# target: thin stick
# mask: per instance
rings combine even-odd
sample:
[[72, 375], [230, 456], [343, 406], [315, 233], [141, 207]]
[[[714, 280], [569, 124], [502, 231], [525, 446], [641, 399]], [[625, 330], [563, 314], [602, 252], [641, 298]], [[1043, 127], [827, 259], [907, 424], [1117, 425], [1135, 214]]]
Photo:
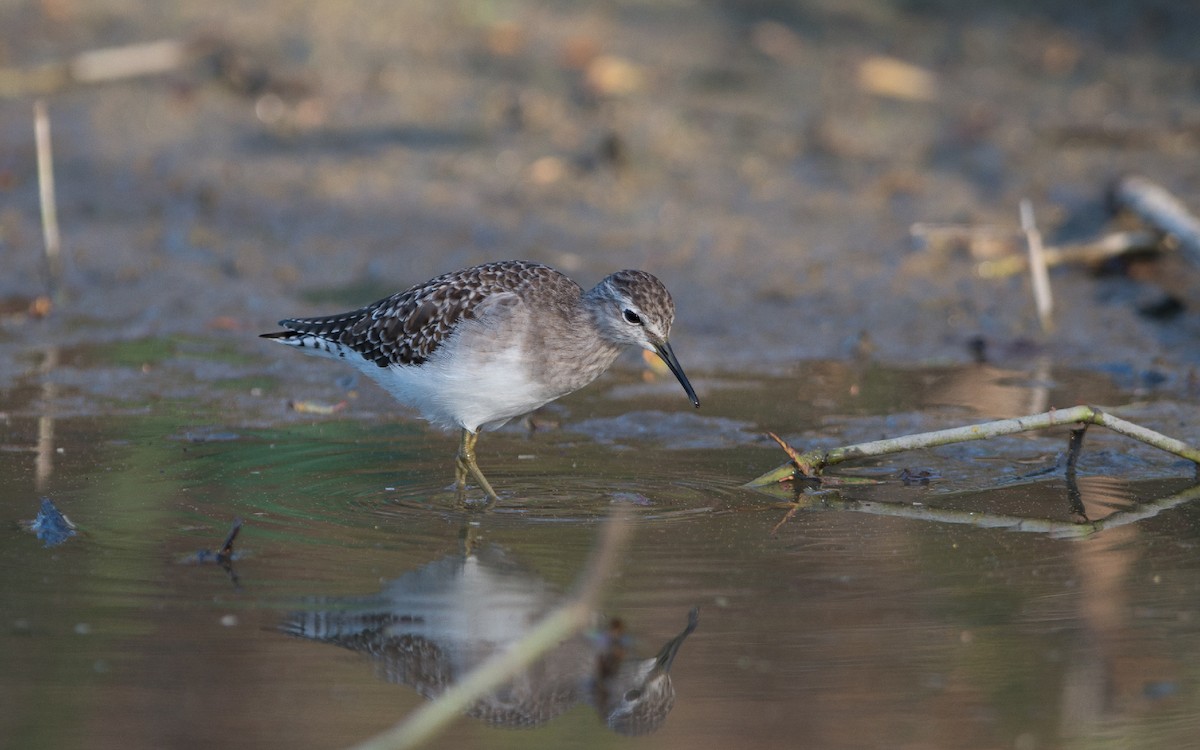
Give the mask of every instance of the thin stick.
[[1162, 186], [1140, 176], [1128, 176], [1121, 179], [1113, 188], [1112, 195], [1116, 204], [1134, 213], [1147, 224], [1175, 238], [1179, 243], [1180, 248], [1191, 264], [1200, 266], [1200, 219], [1191, 213], [1184, 204]]
[[1053, 327], [1052, 314], [1053, 302], [1041, 233], [1037, 228], [1031, 202], [1027, 199], [1022, 199], [1019, 207], [1021, 226], [1026, 238], [1033, 291], [1039, 320], [1043, 331], [1048, 333]]
[[243, 525], [243, 520], [236, 516], [227, 535], [217, 554], [218, 559], [232, 560], [234, 552], [233, 549], [234, 543]]
[[395, 750], [414, 747], [432, 737], [461, 716], [481, 697], [503, 684], [566, 639], [589, 625], [604, 585], [615, 568], [626, 546], [631, 530], [626, 507], [619, 506], [604, 528], [599, 543], [573, 593], [566, 602], [549, 614], [512, 647], [490, 658], [435, 700], [419, 708], [400, 724], [356, 746], [351, 750]]
[[58, 346], [52, 345], [45, 349], [42, 362], [39, 369], [42, 374], [41, 397], [45, 405], [43, 413], [38, 417], [38, 436], [35, 460], [35, 486], [38, 491], [42, 491], [53, 474], [56, 443], [56, 418], [55, 413], [59, 387], [55, 378], [50, 375], [60, 364], [60, 350]]
[[44, 242], [44, 249], [47, 266], [48, 285], [52, 294], [57, 288], [62, 274], [61, 245], [57, 214], [53, 170], [50, 124], [44, 100], [37, 100], [34, 105], [34, 118], [36, 153], [41, 219]]
[[1093, 424], [1102, 426], [1165, 451], [1200, 464], [1200, 450], [1183, 442], [1117, 417], [1096, 407], [1082, 405], [1062, 410], [1052, 410], [1045, 413], [840, 447], [826, 451], [818, 450], [796, 453], [793, 460], [749, 482], [748, 487], [759, 487], [793, 479], [799, 473], [804, 476], [814, 476], [829, 466], [851, 460], [971, 441], [1077, 423]]
[[776, 434], [771, 431], [766, 434], [779, 445], [790, 458], [798, 471], [805, 476], [815, 476], [814, 472], [809, 466], [805, 464], [799, 453]]

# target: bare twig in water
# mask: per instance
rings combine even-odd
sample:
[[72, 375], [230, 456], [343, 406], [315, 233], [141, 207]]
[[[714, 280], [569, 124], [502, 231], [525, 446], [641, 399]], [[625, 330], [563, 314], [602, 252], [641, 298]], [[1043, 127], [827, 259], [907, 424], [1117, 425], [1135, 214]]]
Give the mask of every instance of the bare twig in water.
[[792, 461], [794, 466], [799, 474], [806, 477], [813, 477], [817, 475], [818, 471], [804, 462], [799, 453], [776, 434], [772, 432], [767, 432], [768, 436], [780, 446]]
[[823, 495], [818, 499], [803, 498], [794, 503], [785, 517], [784, 522], [802, 508], [813, 507], [829, 510], [854, 512], [984, 528], [1002, 529], [1006, 531], [1047, 534], [1055, 538], [1082, 539], [1104, 530], [1127, 525], [1155, 516], [1162, 512], [1200, 499], [1200, 485], [1194, 485], [1172, 495], [1139, 505], [1128, 510], [1119, 510], [1101, 519], [1092, 521], [1082, 517], [1072, 521], [1044, 519], [888, 502], [848, 500], [835, 494]]
[[1045, 413], [840, 447], [829, 450], [795, 451], [791, 461], [749, 482], [747, 486], [759, 487], [793, 479], [797, 474], [797, 466], [806, 467], [812, 474], [801, 472], [801, 476], [812, 476], [820, 473], [824, 468], [850, 460], [886, 455], [911, 450], [929, 448], [1078, 423], [1104, 426], [1118, 433], [1200, 464], [1200, 450], [1183, 442], [1120, 418], [1097, 407], [1082, 405], [1067, 409], [1050, 411]]
[[1183, 203], [1163, 187], [1141, 176], [1126, 176], [1117, 182], [1112, 191], [1113, 202], [1119, 207], [1136, 214], [1144, 223], [1174, 238], [1183, 254], [1193, 266], [1200, 267], [1200, 219], [1191, 213]]
[[51, 294], [57, 290], [62, 271], [61, 244], [57, 215], [49, 118], [45, 102], [39, 99], [34, 105], [34, 124], [41, 221], [43, 233], [48, 283]]
[[218, 559], [227, 561], [232, 560], [234, 552], [233, 549], [235, 541], [241, 529], [243, 522], [241, 518], [235, 518], [227, 535], [217, 555]]
[[1066, 471], [1069, 477], [1075, 474], [1079, 455], [1082, 450], [1082, 445], [1088, 425], [1089, 424], [1085, 423], [1079, 427], [1071, 430], [1068, 448], [1066, 467]]
[[243, 525], [242, 518], [235, 518], [225, 539], [219, 549], [214, 551], [206, 549], [200, 550], [179, 561], [184, 564], [207, 565], [214, 564], [220, 566], [228, 575], [235, 586], [240, 589], [240, 580], [233, 566], [239, 556], [234, 550], [234, 544]]
[[525, 669], [544, 654], [589, 625], [603, 587], [623, 554], [631, 532], [626, 506], [619, 506], [604, 527], [599, 542], [573, 592], [565, 602], [549, 614], [512, 647], [492, 657], [433, 701], [423, 706], [398, 725], [357, 746], [352, 750], [391, 750], [414, 747], [432, 737], [461, 716], [479, 699]]
[[771, 530], [770, 534], [773, 536], [777, 534], [780, 528], [786, 525], [796, 514], [800, 510], [803, 505], [799, 502], [794, 502], [784, 516]]
[[1031, 202], [1024, 198], [1020, 203], [1020, 223], [1026, 239], [1034, 298], [1039, 321], [1044, 332], [1050, 332], [1053, 327], [1052, 315], [1053, 301], [1041, 234], [1036, 225]]

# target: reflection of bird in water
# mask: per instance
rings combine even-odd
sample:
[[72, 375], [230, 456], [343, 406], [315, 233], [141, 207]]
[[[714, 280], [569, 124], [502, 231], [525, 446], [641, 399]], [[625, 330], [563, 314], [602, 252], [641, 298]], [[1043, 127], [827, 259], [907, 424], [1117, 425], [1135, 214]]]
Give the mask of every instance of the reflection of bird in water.
[[[377, 596], [322, 598], [313, 609], [290, 614], [280, 628], [287, 634], [332, 644], [370, 655], [387, 681], [409, 685], [426, 698], [433, 699], [489, 657], [515, 643], [560, 601], [561, 595], [540, 578], [514, 564], [498, 546], [486, 545], [471, 554], [445, 557], [388, 583]], [[568, 639], [517, 676], [477, 702], [467, 713], [494, 726], [531, 727], [545, 723], [582, 701], [594, 706], [610, 729], [623, 734], [645, 734], [658, 729], [674, 704], [674, 689], [669, 672], [679, 648], [698, 623], [698, 610], [691, 610], [686, 627], [649, 659], [629, 658], [623, 626], [615, 619], [605, 630]]]
[[674, 705], [675, 692], [669, 671], [680, 647], [698, 624], [698, 608], [689, 611], [687, 627], [663, 646], [655, 656], [647, 659], [626, 659], [620, 636], [620, 624], [616, 620], [610, 628], [610, 644], [602, 651], [597, 660], [596, 676], [592, 683], [592, 701], [610, 729], [626, 735], [646, 734], [657, 730]]

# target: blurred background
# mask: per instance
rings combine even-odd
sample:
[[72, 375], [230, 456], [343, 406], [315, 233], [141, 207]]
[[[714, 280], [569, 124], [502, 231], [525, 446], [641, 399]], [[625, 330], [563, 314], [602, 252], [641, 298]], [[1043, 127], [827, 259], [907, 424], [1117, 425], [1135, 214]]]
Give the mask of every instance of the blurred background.
[[[1109, 229], [1108, 189], [1125, 172], [1145, 174], [1192, 206], [1200, 205], [1200, 175], [1192, 158], [1200, 135], [1199, 8], [1187, 2], [1005, 3], [857, 0], [850, 2], [702, 2], [158, 3], [45, 1], [4, 3], [0, 48], [0, 250], [5, 260], [0, 296], [35, 295], [43, 279], [31, 103], [44, 97], [52, 126], [65, 275], [60, 313], [35, 328], [7, 325], [5, 345], [46, 337], [94, 341], [217, 329], [240, 341], [283, 316], [356, 305], [447, 270], [491, 259], [528, 258], [555, 265], [588, 286], [616, 267], [645, 267], [664, 278], [678, 300], [678, 355], [691, 369], [777, 365], [868, 351], [889, 361], [968, 360], [971, 339], [985, 338], [994, 357], [1042, 346], [1078, 362], [1195, 361], [1196, 312], [1184, 304], [1193, 285], [1171, 272], [1165, 291], [1152, 263], [1131, 274], [1127, 264], [1054, 270], [1056, 332], [1042, 337], [1024, 272], [992, 279], [979, 274], [980, 262], [1022, 250], [1017, 203], [1027, 197], [1048, 244], [1089, 241]], [[89, 53], [125, 48], [119, 61]]]

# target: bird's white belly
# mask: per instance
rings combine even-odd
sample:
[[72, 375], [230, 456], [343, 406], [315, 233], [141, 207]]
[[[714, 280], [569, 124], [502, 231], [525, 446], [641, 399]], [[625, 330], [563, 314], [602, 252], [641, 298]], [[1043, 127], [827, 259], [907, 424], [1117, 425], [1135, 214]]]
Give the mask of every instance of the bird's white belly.
[[563, 394], [550, 391], [531, 377], [521, 345], [494, 346], [488, 347], [444, 346], [420, 366], [391, 366], [383, 369], [369, 362], [362, 362], [362, 370], [375, 379], [398, 401], [416, 409], [426, 420], [444, 427], [463, 427], [473, 431], [483, 428], [495, 428], [515, 417], [528, 413]]

